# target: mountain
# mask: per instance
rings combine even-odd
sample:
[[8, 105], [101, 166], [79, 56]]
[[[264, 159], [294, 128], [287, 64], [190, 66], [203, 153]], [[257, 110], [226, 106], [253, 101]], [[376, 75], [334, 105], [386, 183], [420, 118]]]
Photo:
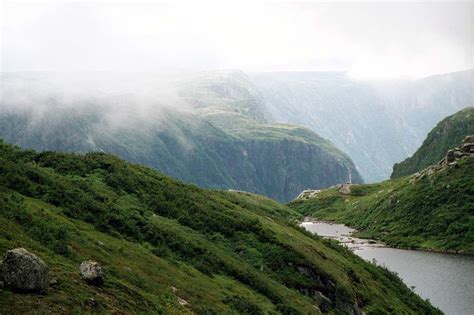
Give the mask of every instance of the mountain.
[[401, 162], [394, 165], [391, 178], [395, 178], [415, 173], [427, 167], [440, 161], [446, 155], [446, 151], [460, 143], [464, 139], [465, 135], [474, 134], [474, 107], [468, 107], [444, 119], [437, 124], [435, 128], [431, 130], [420, 148], [410, 157]]
[[[104, 153], [91, 153], [84, 155], [25, 150], [0, 142], [0, 255], [15, 247], [22, 247], [41, 258], [49, 266], [51, 282], [48, 291], [41, 295], [9, 290], [7, 286], [0, 289], [0, 311], [5, 314], [34, 313], [213, 314], [312, 314], [324, 312], [343, 314], [379, 314], [389, 310], [396, 313], [436, 314], [440, 313], [405, 286], [397, 276], [382, 268], [363, 260], [341, 246], [308, 233], [290, 221], [302, 217], [293, 210], [270, 199], [252, 194], [206, 190], [171, 179], [150, 168], [129, 163]], [[105, 271], [105, 283], [93, 285], [88, 284], [79, 277], [79, 266], [85, 259], [100, 263]]]
[[92, 151], [114, 153], [125, 159], [150, 166], [176, 178], [204, 187], [242, 190], [262, 194], [280, 201], [289, 201], [307, 187], [325, 187], [347, 181], [350, 176], [355, 183], [363, 181], [350, 158], [324, 139], [307, 129], [288, 124], [268, 123], [270, 118], [262, 97], [244, 73], [237, 71], [216, 71], [189, 75], [178, 74], [168, 76], [149, 74], [128, 74], [90, 73], [67, 76], [48, 73], [4, 74], [1, 80], [4, 84], [2, 102], [0, 106], [0, 135], [8, 142], [35, 149], [86, 153]]
[[[474, 136], [470, 136], [465, 144], [449, 152], [443, 161], [408, 177], [402, 177], [370, 185], [345, 185], [314, 193], [309, 199], [307, 193], [290, 204], [293, 209], [305, 215], [342, 222], [359, 230], [359, 236], [379, 239], [390, 245], [408, 248], [417, 248], [474, 254], [474, 175]], [[428, 157], [432, 152], [424, 152]]]
[[322, 137], [328, 139], [352, 158], [365, 181], [374, 182], [386, 179], [390, 176], [393, 164], [400, 161], [413, 154], [420, 145], [428, 132], [440, 119], [474, 103], [473, 86], [473, 70], [459, 72], [439, 75], [417, 80], [373, 81], [363, 81], [352, 79], [344, 73], [338, 72], [273, 72], [252, 74], [251, 79], [263, 96], [270, 114], [274, 121], [296, 124], [309, 128]]

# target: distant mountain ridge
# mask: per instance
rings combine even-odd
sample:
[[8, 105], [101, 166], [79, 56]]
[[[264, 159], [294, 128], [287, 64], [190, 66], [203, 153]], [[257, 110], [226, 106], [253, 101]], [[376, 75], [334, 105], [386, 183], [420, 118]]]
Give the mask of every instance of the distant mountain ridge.
[[411, 155], [421, 144], [427, 133], [440, 119], [474, 103], [473, 82], [474, 69], [458, 72], [438, 75], [414, 81], [404, 80], [372, 82], [355, 80], [340, 72], [273, 72], [252, 74], [251, 78], [265, 99], [268, 110], [274, 121], [296, 124], [309, 128], [321, 136], [329, 140], [353, 159], [363, 178], [369, 183], [387, 179], [392, 171], [393, 164], [402, 160]]
[[[145, 90], [139, 98], [133, 96], [133, 91], [143, 89], [133, 78], [125, 78], [117, 92], [99, 92], [87, 97], [81, 94], [81, 82], [72, 81], [78, 85], [78, 92], [71, 97], [62, 94], [61, 89], [51, 90], [47, 78], [9, 75], [4, 77], [6, 97], [0, 107], [0, 135], [8, 142], [39, 150], [78, 152], [100, 151], [116, 154], [130, 161], [151, 166], [181, 180], [210, 188], [235, 189], [259, 193], [281, 201], [291, 201], [301, 190], [311, 187], [325, 187], [347, 181], [351, 175], [354, 182], [363, 182], [351, 159], [324, 139], [307, 129], [286, 124], [268, 124], [269, 117], [261, 96], [244, 73], [237, 71], [216, 71], [190, 77], [166, 78], [166, 84], [160, 89], [162, 82], [158, 82], [156, 90], [152, 87], [156, 80], [152, 77], [147, 83], [151, 90]], [[126, 79], [136, 86], [128, 88]], [[16, 91], [16, 85], [21, 85], [22, 90]], [[10, 98], [17, 102], [7, 103]]]
[[394, 165], [391, 178], [395, 178], [415, 173], [427, 167], [440, 161], [446, 154], [447, 150], [454, 147], [462, 141], [466, 135], [474, 134], [474, 107], [468, 107], [452, 115], [447, 117], [437, 124], [430, 132], [420, 148], [410, 157], [401, 162]]

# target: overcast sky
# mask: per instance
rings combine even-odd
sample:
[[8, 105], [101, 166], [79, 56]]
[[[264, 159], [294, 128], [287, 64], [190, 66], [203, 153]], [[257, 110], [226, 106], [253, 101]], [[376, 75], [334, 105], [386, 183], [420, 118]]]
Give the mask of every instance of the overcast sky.
[[0, 21], [1, 33], [1, 71], [85, 71], [98, 70], [131, 71], [202, 70], [230, 68], [248, 71], [312, 71], [335, 70], [346, 71], [355, 78], [368, 79], [393, 78], [403, 76], [416, 78], [435, 74], [472, 68], [472, 10], [470, 2], [430, 2], [422, 3], [400, 2], [384, 3], [350, 1], [328, 4], [317, 2], [272, 2], [182, 1], [171, 3], [125, 3], [121, 1], [72, 2], [63, 1], [26, 3], [2, 0]]

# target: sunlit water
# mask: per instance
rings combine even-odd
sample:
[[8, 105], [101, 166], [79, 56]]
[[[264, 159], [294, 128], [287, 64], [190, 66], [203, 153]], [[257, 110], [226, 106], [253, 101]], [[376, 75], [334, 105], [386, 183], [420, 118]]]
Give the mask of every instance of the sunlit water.
[[386, 266], [390, 270], [396, 272], [409, 287], [414, 287], [415, 292], [425, 299], [429, 299], [431, 303], [439, 308], [446, 314], [461, 315], [474, 315], [474, 257], [470, 256], [397, 249], [385, 247], [379, 243], [375, 243], [351, 237], [350, 235], [354, 230], [341, 224], [333, 224], [321, 222], [305, 222], [301, 225], [307, 230], [322, 236], [336, 239], [354, 250], [357, 255], [369, 261], [375, 260], [380, 265]]

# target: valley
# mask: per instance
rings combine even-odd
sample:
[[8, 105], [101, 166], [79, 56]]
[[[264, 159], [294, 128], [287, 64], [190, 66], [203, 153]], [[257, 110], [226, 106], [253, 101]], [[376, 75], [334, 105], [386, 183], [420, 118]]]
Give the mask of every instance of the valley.
[[469, 1], [147, 1], [62, 0], [0, 1], [0, 315], [145, 315], [472, 315], [474, 308], [474, 95], [473, 44], [474, 4]]
[[336, 146], [351, 157], [365, 181], [369, 183], [381, 181], [390, 177], [393, 165], [413, 154], [425, 138], [427, 133], [443, 118], [473, 104], [474, 97], [472, 82], [473, 70], [441, 74], [415, 80], [388, 80], [374, 81], [353, 79], [343, 72], [272, 72], [251, 74], [252, 81], [261, 93], [266, 102], [268, 111], [274, 120], [304, 126], [332, 142]]

